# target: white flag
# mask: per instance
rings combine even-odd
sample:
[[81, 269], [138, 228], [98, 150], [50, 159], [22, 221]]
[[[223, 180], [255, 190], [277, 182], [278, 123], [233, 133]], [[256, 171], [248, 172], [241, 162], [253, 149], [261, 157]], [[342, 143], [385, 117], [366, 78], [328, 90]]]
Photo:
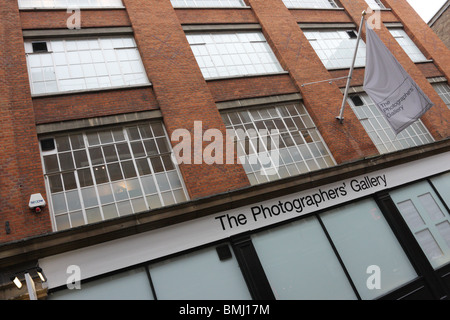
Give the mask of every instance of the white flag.
[[420, 118], [423, 114], [431, 108], [433, 104], [384, 44], [371, 27], [366, 22], [366, 45], [367, 49], [364, 85], [364, 89], [385, 117], [396, 134], [398, 134]]

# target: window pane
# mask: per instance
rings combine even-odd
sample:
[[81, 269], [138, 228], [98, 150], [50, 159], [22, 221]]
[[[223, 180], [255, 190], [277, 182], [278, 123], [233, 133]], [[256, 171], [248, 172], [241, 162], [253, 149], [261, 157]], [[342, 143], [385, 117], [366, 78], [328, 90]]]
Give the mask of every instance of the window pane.
[[30, 8], [30, 9], [37, 8], [67, 8], [69, 4], [78, 8], [103, 7], [119, 7], [123, 6], [121, 0], [60, 0], [47, 0], [43, 1], [37, 0], [19, 0], [19, 6], [21, 9]]
[[241, 0], [171, 0], [173, 6], [176, 7], [236, 7], [245, 6], [245, 3]]
[[68, 173], [66, 173], [62, 174], [63, 181], [64, 183], [64, 187], [66, 191], [71, 190], [77, 188], [77, 186], [74, 173], [72, 172]]
[[450, 172], [444, 174], [442, 174], [438, 176], [431, 178], [432, 184], [434, 185], [438, 192], [441, 197], [447, 205], [447, 207], [450, 207]]
[[151, 265], [149, 269], [158, 299], [165, 300], [221, 300], [225, 299], [242, 300], [247, 300], [252, 299], [250, 295], [237, 262], [233, 254], [232, 258], [221, 261], [218, 257], [215, 248], [208, 248]]
[[106, 166], [102, 165], [103, 166], [98, 166], [94, 167], [94, 169], [95, 179], [97, 184], [101, 184], [107, 182], [108, 182], [108, 178], [106, 170]]
[[[322, 220], [362, 299], [373, 299], [386, 293], [414, 279], [417, 275], [377, 205], [373, 200], [364, 200], [357, 203], [344, 206], [321, 215]], [[367, 285], [367, 280], [370, 275], [366, 270], [373, 265], [380, 268], [381, 274], [381, 288], [376, 290], [370, 290]]]
[[56, 172], [59, 171], [58, 160], [56, 155], [51, 155], [49, 156], [45, 156], [44, 159], [44, 164], [46, 173]]
[[58, 173], [58, 175], [51, 176], [50, 175], [48, 179], [50, 187], [50, 191], [53, 193], [63, 191], [63, 186], [61, 181], [61, 177]]
[[311, 217], [274, 229], [253, 235], [252, 240], [276, 298], [285, 300], [290, 299], [357, 299], [355, 295], [319, 223], [315, 217]]
[[139, 268], [128, 271], [104, 277], [100, 279], [82, 284], [82, 290], [62, 290], [49, 294], [48, 300], [154, 300], [146, 272], [143, 268]]
[[334, 1], [335, 0], [283, 0], [284, 4], [289, 8], [336, 8], [338, 7]]
[[90, 207], [98, 205], [98, 203], [96, 193], [94, 188], [92, 187], [88, 188], [85, 188], [81, 190], [82, 195], [85, 208], [86, 207]]
[[90, 169], [83, 169], [77, 171], [78, 175], [78, 178], [80, 183], [80, 187], [83, 187], [92, 185], [93, 183], [92, 175], [91, 174]]

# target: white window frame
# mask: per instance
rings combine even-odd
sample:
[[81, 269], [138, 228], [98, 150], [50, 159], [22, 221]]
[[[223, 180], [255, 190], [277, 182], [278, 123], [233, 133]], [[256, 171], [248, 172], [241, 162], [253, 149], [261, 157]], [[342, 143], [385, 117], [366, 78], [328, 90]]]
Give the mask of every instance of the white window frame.
[[[254, 185], [265, 182], [289, 177], [336, 165], [336, 162], [321, 135], [303, 104], [298, 102], [291, 102], [278, 105], [231, 110], [221, 112], [227, 130], [234, 130], [243, 129], [248, 135], [241, 140], [238, 134], [236, 143], [237, 153], [250, 181]], [[275, 161], [279, 165], [275, 174], [264, 174], [265, 166], [260, 164], [268, 156], [272, 158], [272, 164], [274, 161], [273, 156], [278, 157]], [[278, 144], [274, 139], [264, 135], [264, 129], [269, 134], [276, 129], [280, 131]], [[253, 131], [256, 135], [249, 134]]]
[[[358, 93], [360, 94], [351, 95], [348, 101], [353, 111], [363, 126], [380, 153], [380, 154], [392, 152], [433, 142], [434, 140], [432, 136], [420, 119], [407, 128], [396, 136], [394, 132], [386, 120], [371, 99], [366, 93]], [[356, 106], [351, 98], [358, 95], [364, 104], [361, 106]]]
[[450, 87], [447, 83], [443, 82], [442, 83], [438, 83], [432, 84], [433, 87], [438, 94], [450, 110]]
[[111, 5], [107, 4], [105, 0], [97, 1], [99, 0], [18, 0], [19, 5], [19, 9], [49, 9], [72, 8], [106, 8], [104, 9], [113, 8], [125, 8], [121, 0], [106, 0], [111, 2]]
[[204, 77], [207, 80], [219, 78], [227, 78], [274, 74], [285, 72], [276, 57], [261, 31], [256, 30], [250, 31], [235, 31], [205, 32], [186, 33], [187, 38], [196, 59]]
[[300, 8], [307, 8], [322, 9], [326, 8], [327, 9], [332, 9], [339, 8], [339, 7], [334, 0], [283, 0], [283, 1], [287, 8], [291, 9]]
[[[102, 37], [72, 38], [68, 39], [43, 39], [38, 41], [30, 40], [25, 41], [25, 48], [29, 78], [32, 95], [51, 94], [57, 94], [75, 91], [103, 90], [110, 88], [130, 87], [150, 84], [136, 42], [132, 36], [106, 36]], [[47, 43], [48, 52], [33, 52], [32, 43], [41, 41]], [[79, 84], [68, 88], [64, 83], [78, 80]], [[81, 50], [77, 47], [81, 45], [85, 46]], [[111, 46], [106, 44], [110, 42]]]
[[391, 34], [406, 53], [414, 63], [417, 63], [429, 61], [417, 46], [412, 39], [411, 39], [403, 28], [388, 28]]
[[[100, 221], [109, 220], [105, 216], [104, 207], [113, 205], [119, 217], [142, 212], [134, 208], [133, 200], [138, 201], [142, 207], [142, 198], [146, 207], [144, 211], [155, 209], [164, 206], [189, 200], [189, 196], [178, 166], [173, 160], [173, 153], [168, 136], [162, 121], [150, 121], [93, 130], [76, 131], [62, 134], [40, 137], [41, 141], [47, 139], [55, 139], [55, 150], [43, 151], [40, 144], [40, 151], [53, 229], [58, 231], [57, 216], [67, 216], [69, 228], [74, 228], [73, 222], [69, 217], [73, 214], [83, 215], [84, 225], [91, 223], [87, 215], [87, 210], [98, 208], [101, 217]], [[54, 212], [52, 199], [54, 195], [63, 196], [66, 206], [70, 205], [67, 200], [68, 194], [76, 191], [80, 202], [80, 208], [71, 209], [67, 206], [64, 212]], [[56, 138], [67, 136], [81, 136], [84, 145], [80, 148], [74, 148], [71, 140], [69, 150], [58, 151]], [[129, 134], [129, 130], [143, 126], [150, 126], [153, 133], [154, 125], [163, 130], [163, 135], [152, 133], [154, 138], [145, 138], [140, 128], [140, 138], [132, 138]], [[89, 144], [89, 136], [96, 135], [100, 139], [98, 134], [108, 131], [113, 134], [113, 141]], [[56, 155], [56, 160], [58, 164], [58, 171], [46, 172], [45, 157]], [[61, 169], [60, 155], [70, 153], [74, 168], [65, 170]], [[92, 184], [85, 186], [81, 185], [79, 176], [80, 171], [89, 170]], [[93, 197], [98, 203], [90, 206], [83, 200], [83, 190], [89, 190], [94, 191]], [[51, 176], [58, 177], [62, 185], [62, 191], [52, 192], [50, 181]], [[66, 190], [63, 174], [73, 174], [76, 187]], [[90, 150], [100, 148], [104, 163], [94, 163]], [[124, 185], [128, 198], [118, 199], [115, 192], [114, 185]], [[118, 156], [117, 160], [108, 161], [104, 152], [104, 147], [112, 147]], [[77, 167], [75, 153], [85, 151], [87, 164]], [[166, 169], [165, 162], [161, 162], [162, 171], [153, 166], [152, 158], [157, 158], [156, 163], [161, 161], [163, 156], [170, 164], [174, 168]], [[107, 181], [100, 181], [96, 178], [95, 169], [104, 166]], [[136, 181], [142, 194], [132, 196], [129, 192], [128, 182], [133, 182], [137, 187]], [[130, 157], [122, 160], [117, 145], [126, 145], [130, 153]], [[125, 173], [123, 163], [131, 163], [136, 176], [127, 177]], [[102, 202], [101, 191], [103, 187], [110, 190], [112, 201]], [[109, 165], [118, 166], [121, 179], [111, 178]], [[137, 155], [133, 148], [133, 143], [139, 144], [141, 141], [144, 145], [144, 154]], [[146, 162], [151, 173], [147, 171], [140, 175], [138, 161]], [[158, 149], [152, 149], [151, 155], [143, 142], [153, 140]], [[120, 212], [120, 204], [129, 205], [133, 212]], [[172, 185], [168, 175], [176, 175], [179, 185]], [[165, 182], [163, 191], [157, 180], [161, 176]], [[123, 138], [116, 139], [113, 132], [119, 132]], [[165, 144], [166, 151], [159, 150], [161, 142]], [[145, 185], [145, 179], [149, 179], [149, 185]]]
[[386, 8], [382, 2], [380, 1], [382, 0], [365, 0], [369, 7], [374, 10], [386, 9]]
[[195, 8], [193, 7], [201, 8], [211, 8], [215, 7], [220, 8], [233, 8], [246, 7], [244, 0], [170, 0], [174, 8]]
[[[354, 29], [322, 29], [313, 30], [307, 29], [304, 32], [311, 45], [321, 60], [324, 65], [328, 70], [337, 69], [349, 69], [351, 66], [357, 41], [357, 36], [358, 32]], [[354, 67], [365, 67], [366, 51], [366, 44], [360, 39]]]

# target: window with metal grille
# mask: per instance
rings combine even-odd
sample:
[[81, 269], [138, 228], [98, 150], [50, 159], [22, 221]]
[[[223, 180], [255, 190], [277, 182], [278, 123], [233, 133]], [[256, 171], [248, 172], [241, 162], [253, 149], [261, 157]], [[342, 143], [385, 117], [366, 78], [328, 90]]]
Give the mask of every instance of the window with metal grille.
[[19, 9], [40, 8], [94, 8], [123, 7], [122, 0], [19, 0]]
[[403, 29], [394, 28], [394, 29], [390, 28], [389, 31], [413, 62], [422, 62], [427, 61], [427, 59], [424, 55], [411, 39]]
[[27, 56], [27, 62], [32, 94], [41, 94], [114, 87], [131, 86], [149, 83], [137, 46], [132, 36], [123, 36], [119, 37], [107, 37], [83, 39], [55, 39], [44, 41], [25, 41], [25, 49]]
[[262, 33], [258, 31], [250, 32], [227, 32], [205, 33], [188, 33], [187, 38], [205, 79], [220, 77], [231, 77], [275, 73], [283, 71], [283, 70]]
[[[41, 140], [41, 152], [52, 217], [55, 230], [61, 230], [156, 208], [184, 201], [187, 197], [179, 172], [171, 158], [172, 152], [162, 122], [152, 122], [136, 125], [100, 130], [64, 134], [51, 137], [46, 137]], [[54, 143], [48, 143], [53, 138]]]
[[367, 4], [368, 4], [370, 8], [375, 10], [380, 9], [384, 9], [386, 8], [383, 3], [379, 0], [365, 0]]
[[389, 125], [387, 121], [367, 94], [363, 93], [356, 95], [352, 95], [348, 100], [348, 101], [357, 117], [361, 122], [363, 126], [380, 153], [386, 153], [429, 143], [435, 141], [420, 119], [396, 136], [394, 132]]
[[[236, 144], [237, 153], [251, 183], [256, 184], [288, 177], [336, 165], [333, 158], [306, 109], [301, 103], [292, 103], [284, 105], [224, 112], [222, 117], [227, 129], [236, 132], [241, 129], [246, 135], [237, 135]], [[270, 171], [266, 168], [275, 168], [276, 170]]]
[[338, 8], [338, 7], [334, 0], [283, 0], [284, 4], [289, 8]]
[[[327, 69], [346, 68], [350, 68], [351, 66], [357, 39], [357, 32], [354, 30], [317, 30], [313, 31], [306, 31], [304, 32], [307, 38], [324, 65]], [[359, 44], [357, 55], [355, 62], [355, 67], [365, 67], [366, 47], [365, 43], [361, 40]]]
[[435, 90], [448, 107], [450, 110], [450, 86], [446, 83], [437, 83], [432, 85]]
[[246, 5], [243, 0], [171, 0], [173, 7], [241, 7], [246, 6]]

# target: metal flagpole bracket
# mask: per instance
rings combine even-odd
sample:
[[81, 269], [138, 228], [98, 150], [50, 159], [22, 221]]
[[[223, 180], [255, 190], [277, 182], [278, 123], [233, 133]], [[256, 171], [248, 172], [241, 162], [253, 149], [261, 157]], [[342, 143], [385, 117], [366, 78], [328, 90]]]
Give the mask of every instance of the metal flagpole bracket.
[[344, 97], [342, 103], [339, 116], [335, 118], [342, 124], [344, 120], [343, 114], [346, 101], [348, 97], [348, 93], [353, 73], [359, 45], [360, 39], [361, 39], [362, 29], [364, 18], [366, 14], [366, 11], [363, 11], [358, 32], [356, 44], [353, 57], [352, 64], [350, 68], [349, 75], [347, 78], [346, 88], [344, 93]]

